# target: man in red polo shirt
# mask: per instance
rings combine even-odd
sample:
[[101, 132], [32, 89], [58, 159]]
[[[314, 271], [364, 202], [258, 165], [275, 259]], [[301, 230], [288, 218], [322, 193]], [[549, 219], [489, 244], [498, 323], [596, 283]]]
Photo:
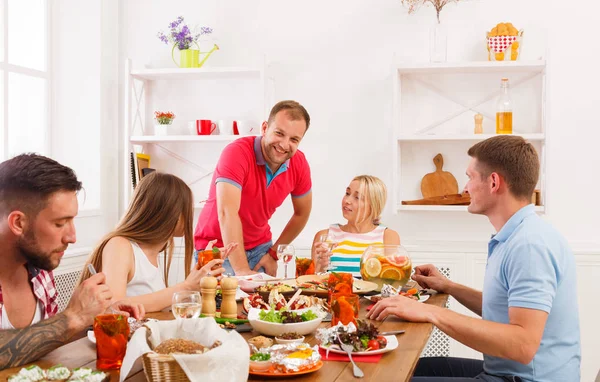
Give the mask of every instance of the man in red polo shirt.
[[[294, 101], [281, 101], [272, 108], [268, 119], [261, 127], [262, 135], [243, 137], [229, 144], [222, 153], [214, 173], [207, 202], [200, 215], [194, 238], [196, 249], [203, 249], [211, 239], [217, 239], [216, 245], [221, 247], [230, 243], [239, 243], [238, 249], [232, 252], [223, 265], [227, 271], [243, 276], [260, 270], [275, 276], [277, 269], [276, 245], [291, 243], [303, 229], [308, 220], [312, 205], [310, 169], [303, 152], [296, 150], [310, 124], [309, 114], [303, 106]], [[295, 211], [279, 237], [273, 245], [269, 219], [289, 194]]]

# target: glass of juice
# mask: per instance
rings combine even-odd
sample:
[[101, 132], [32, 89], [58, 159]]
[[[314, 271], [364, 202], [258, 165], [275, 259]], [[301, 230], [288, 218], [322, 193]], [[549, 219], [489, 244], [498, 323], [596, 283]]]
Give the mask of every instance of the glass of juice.
[[103, 314], [95, 317], [93, 328], [96, 340], [97, 358], [97, 368], [101, 370], [120, 369], [126, 352], [130, 328], [129, 327], [127, 317], [119, 314]]
[[315, 270], [314, 263], [313, 263], [311, 258], [304, 258], [296, 257], [296, 277], [314, 274]]
[[361, 258], [360, 265], [360, 272], [363, 279], [377, 284], [377, 291], [381, 291], [382, 285], [388, 284], [398, 289], [405, 285], [409, 281], [412, 271], [412, 263], [408, 251], [403, 247], [399, 245], [391, 245], [378, 244], [367, 247]]
[[332, 318], [331, 325], [335, 327], [340, 321], [343, 325], [347, 325], [351, 322], [357, 325], [357, 321], [359, 310], [359, 296], [355, 294], [337, 293], [333, 293], [332, 296], [331, 306]]
[[201, 313], [202, 304], [201, 297], [200, 293], [196, 291], [183, 291], [173, 293], [172, 302], [172, 313], [176, 319], [181, 319], [198, 318]]
[[331, 305], [333, 294], [344, 294], [349, 295], [353, 293], [353, 281], [354, 279], [351, 273], [335, 272], [330, 272], [328, 280], [328, 291], [329, 301]]
[[[221, 259], [221, 254], [220, 250], [216, 247], [212, 248], [214, 249], [204, 250], [198, 252], [198, 269], [200, 269], [211, 261], [215, 259]], [[221, 267], [221, 265], [215, 265], [211, 270], [215, 270]], [[220, 276], [217, 274], [210, 274], [213, 276]]]

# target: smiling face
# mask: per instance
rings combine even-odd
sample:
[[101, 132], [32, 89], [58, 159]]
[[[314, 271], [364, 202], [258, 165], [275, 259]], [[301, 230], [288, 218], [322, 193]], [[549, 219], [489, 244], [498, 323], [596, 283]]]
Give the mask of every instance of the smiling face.
[[40, 211], [34, 219], [27, 218], [27, 223], [16, 243], [17, 248], [22, 257], [32, 266], [46, 270], [53, 270], [58, 266], [69, 244], [76, 242], [74, 219], [78, 211], [78, 203], [75, 191], [57, 191], [49, 196], [45, 208]]
[[481, 214], [485, 215], [494, 205], [494, 199], [492, 191], [491, 175], [485, 176], [482, 172], [481, 167], [476, 158], [472, 158], [467, 168], [466, 173], [468, 180], [465, 186], [464, 190], [469, 193], [471, 200], [468, 209], [469, 212], [475, 214]]
[[342, 200], [342, 212], [345, 219], [350, 223], [361, 223], [366, 217], [370, 216], [371, 210], [366, 195], [363, 195], [360, 189], [362, 184], [357, 180], [353, 180], [347, 188], [344, 196]]
[[262, 135], [261, 146], [264, 158], [271, 170], [275, 170], [295, 154], [307, 128], [306, 122], [302, 119], [292, 120], [286, 110], [279, 111], [271, 123], [264, 122], [262, 126]]

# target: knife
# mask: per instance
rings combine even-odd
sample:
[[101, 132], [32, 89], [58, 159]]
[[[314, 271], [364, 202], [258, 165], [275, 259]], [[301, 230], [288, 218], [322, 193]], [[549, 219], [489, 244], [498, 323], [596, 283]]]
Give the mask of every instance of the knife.
[[401, 334], [405, 333], [405, 330], [399, 330], [395, 331], [381, 332], [380, 335], [384, 336], [388, 335], [392, 335]]

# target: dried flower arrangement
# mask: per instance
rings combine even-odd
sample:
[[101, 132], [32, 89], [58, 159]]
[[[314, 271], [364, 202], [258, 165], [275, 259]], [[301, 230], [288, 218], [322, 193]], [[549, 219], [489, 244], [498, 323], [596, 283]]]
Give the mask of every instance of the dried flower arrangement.
[[426, 5], [431, 4], [436, 10], [438, 24], [440, 21], [440, 13], [444, 6], [450, 3], [455, 3], [461, 0], [401, 0], [403, 5], [407, 6], [409, 14], [415, 13], [422, 5]]

